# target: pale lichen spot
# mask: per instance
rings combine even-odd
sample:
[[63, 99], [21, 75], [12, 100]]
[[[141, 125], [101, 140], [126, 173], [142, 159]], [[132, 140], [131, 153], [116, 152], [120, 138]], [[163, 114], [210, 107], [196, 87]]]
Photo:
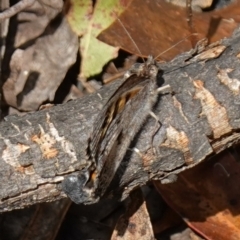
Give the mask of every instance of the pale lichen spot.
[[213, 133], [214, 139], [220, 138], [222, 136], [230, 132], [231, 132], [232, 129], [229, 123], [226, 109], [218, 103], [216, 99], [214, 97], [204, 86], [203, 82], [199, 80], [194, 80], [193, 83], [195, 87], [196, 91], [194, 96], [195, 98], [200, 100], [202, 108], [202, 114], [206, 116], [209, 124], [210, 124]]
[[30, 150], [30, 147], [26, 145], [19, 143], [17, 144], [22, 153], [26, 152], [29, 148]]
[[58, 131], [54, 125], [50, 120], [50, 116], [49, 113], [46, 113], [46, 117], [48, 125], [49, 125], [49, 131], [52, 136], [53, 136], [56, 141], [60, 143], [63, 150], [71, 159], [71, 161], [72, 163], [77, 161], [76, 152], [73, 144], [63, 136], [59, 136], [59, 135]]
[[221, 83], [228, 87], [231, 92], [235, 95], [239, 95], [240, 91], [240, 81], [238, 79], [234, 78], [233, 79], [228, 76], [228, 73], [232, 72], [234, 70], [229, 68], [225, 69], [219, 69], [218, 67], [218, 72], [217, 76]]
[[25, 174], [28, 175], [34, 175], [35, 173], [35, 169], [34, 171], [33, 165], [29, 165], [31, 166], [25, 167]]
[[58, 155], [58, 151], [57, 149], [53, 147], [55, 145], [56, 141], [50, 134], [45, 133], [42, 127], [40, 125], [40, 133], [32, 136], [31, 140], [39, 145], [40, 148], [42, 153], [43, 157], [44, 158], [48, 159], [56, 157]]
[[18, 126], [12, 123], [11, 124], [18, 132], [19, 134], [20, 132], [20, 130]]
[[101, 95], [98, 93], [97, 94], [97, 95], [100, 99], [101, 101], [103, 99]]
[[10, 140], [8, 139], [4, 139], [4, 143], [6, 144], [6, 148], [3, 151], [2, 157], [5, 162], [15, 168], [20, 168], [22, 167], [19, 162], [18, 159], [22, 153], [25, 153], [30, 147], [26, 145], [20, 143], [16, 144], [12, 144]]
[[182, 152], [183, 152], [185, 160], [187, 164], [191, 164], [193, 161], [193, 160], [190, 153], [189, 144], [189, 140], [187, 136], [184, 131], [179, 131], [172, 126], [170, 125], [166, 130], [166, 140], [160, 145], [163, 146], [167, 146], [165, 147], [176, 149], [181, 151]]
[[175, 96], [173, 96], [173, 102], [175, 107], [178, 108], [179, 111], [181, 115], [185, 120], [188, 124], [189, 122], [187, 118], [183, 112], [182, 108], [182, 104], [179, 102]]
[[240, 53], [239, 53], [235, 56], [238, 58], [240, 58]]
[[32, 123], [27, 119], [26, 120], [26, 121], [31, 127]]
[[24, 137], [28, 142], [29, 138], [28, 135], [25, 133], [24, 136]]
[[216, 58], [220, 56], [226, 48], [226, 46], [220, 45], [209, 49], [208, 49], [205, 51], [201, 53], [194, 57], [194, 59], [203, 60], [207, 61], [208, 60]]
[[25, 76], [28, 76], [29, 72], [28, 70], [24, 70], [23, 73]]

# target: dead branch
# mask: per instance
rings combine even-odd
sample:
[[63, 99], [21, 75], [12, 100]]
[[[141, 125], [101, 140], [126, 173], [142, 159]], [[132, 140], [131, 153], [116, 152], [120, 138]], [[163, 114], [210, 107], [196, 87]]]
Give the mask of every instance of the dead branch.
[[[160, 130], [154, 137], [154, 152], [152, 146], [152, 131], [155, 126], [155, 121], [149, 118], [136, 137], [130, 148], [139, 148], [141, 156], [133, 151], [128, 152], [116, 174], [116, 178], [111, 185], [108, 192], [108, 196], [112, 195], [122, 197], [126, 197], [132, 189], [154, 179], [160, 180], [164, 183], [171, 182], [176, 174], [186, 169], [194, 166], [238, 142], [240, 137], [240, 97], [239, 64], [240, 34], [239, 29], [231, 38], [225, 40], [218, 46], [213, 47], [199, 54], [194, 51], [180, 55], [173, 62], [159, 66], [165, 70], [163, 77], [165, 84], [170, 84], [173, 93], [160, 96], [154, 111], [162, 123]], [[120, 82], [119, 81], [111, 85], [103, 88], [98, 93], [45, 110], [23, 116], [9, 116], [0, 126], [1, 136], [0, 143], [2, 151], [0, 159], [1, 164], [0, 201], [1, 211], [7, 211], [37, 203], [59, 199], [65, 196], [61, 190], [61, 183], [66, 175], [80, 171], [86, 164], [86, 151], [87, 143], [96, 116], [105, 102]]]

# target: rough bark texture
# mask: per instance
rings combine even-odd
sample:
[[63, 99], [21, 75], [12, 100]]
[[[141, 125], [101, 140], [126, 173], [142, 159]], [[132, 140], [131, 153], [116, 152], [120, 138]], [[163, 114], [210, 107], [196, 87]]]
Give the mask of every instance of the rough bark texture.
[[[138, 148], [142, 154], [138, 154], [131, 150], [126, 155], [107, 194], [122, 197], [127, 196], [131, 190], [153, 179], [162, 179], [163, 184], [175, 180], [175, 174], [195, 165], [239, 141], [240, 135], [240, 98], [239, 94], [240, 88], [239, 71], [240, 32], [236, 31], [233, 37], [222, 42], [219, 46], [193, 56], [194, 52], [183, 54], [170, 63], [159, 66], [165, 71], [163, 77], [165, 84], [169, 84], [173, 90], [172, 94], [160, 95], [158, 103], [153, 110], [163, 125], [154, 137], [152, 146], [152, 133], [155, 128], [155, 119], [149, 118], [129, 148]], [[0, 173], [1, 178], [0, 187], [0, 211], [7, 211], [40, 202], [57, 200], [65, 196], [61, 191], [61, 182], [66, 174], [70, 174], [81, 170], [86, 164], [86, 151], [87, 143], [96, 116], [107, 99], [121, 82], [117, 82], [100, 90], [98, 93], [45, 110], [23, 116], [9, 116], [0, 126], [1, 135], [0, 144], [1, 153], [0, 162], [1, 166]]]

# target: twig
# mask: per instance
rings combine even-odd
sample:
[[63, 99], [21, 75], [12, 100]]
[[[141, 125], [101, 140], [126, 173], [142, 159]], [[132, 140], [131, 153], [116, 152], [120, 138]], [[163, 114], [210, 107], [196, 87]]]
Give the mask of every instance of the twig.
[[24, 9], [31, 6], [35, 1], [36, 0], [23, 0], [19, 2], [11, 7], [7, 9], [1, 13], [0, 14], [0, 21], [5, 20], [3, 19], [9, 18], [13, 16]]
[[192, 0], [186, 0], [187, 19], [187, 22], [189, 30], [192, 35], [191, 38], [192, 48], [194, 48], [199, 40], [197, 36], [196, 37], [197, 33], [193, 20], [192, 5]]

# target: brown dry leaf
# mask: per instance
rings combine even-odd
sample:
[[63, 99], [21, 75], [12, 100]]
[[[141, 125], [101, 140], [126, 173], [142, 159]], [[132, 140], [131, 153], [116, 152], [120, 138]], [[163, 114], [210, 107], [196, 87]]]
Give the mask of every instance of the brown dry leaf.
[[43, 36], [39, 37], [33, 44], [24, 50], [17, 48], [11, 57], [10, 68], [10, 75], [3, 85], [3, 93], [6, 103], [22, 111], [30, 111], [37, 110], [42, 103], [54, 100], [55, 94], [58, 88], [65, 76], [69, 68], [73, 65], [76, 60], [78, 48], [78, 40], [77, 35], [74, 34], [67, 23], [66, 19], [60, 17], [56, 18], [54, 23], [50, 23]]
[[181, 224], [183, 220], [181, 218], [175, 211], [166, 205], [166, 206], [163, 213], [161, 217], [158, 221], [153, 222], [153, 229], [155, 236], [156, 234], [160, 234], [162, 233], [166, 230], [173, 228]]
[[132, 239], [151, 240], [155, 239], [154, 236], [152, 228], [150, 219], [146, 205], [140, 189], [138, 189], [131, 193], [131, 201], [125, 214], [119, 218], [118, 222], [112, 235], [111, 240], [130, 240]]
[[230, 240], [235, 240], [240, 239], [240, 207], [239, 203], [240, 195], [240, 168], [239, 164], [228, 151], [226, 151], [218, 155], [218, 159], [212, 159], [211, 161], [205, 162], [191, 169], [187, 170], [183, 173], [179, 174], [178, 179], [175, 183], [163, 185], [158, 182], [155, 183], [155, 185], [163, 197], [170, 206], [181, 215], [188, 225], [202, 235], [207, 239]]
[[42, 239], [46, 240], [55, 239], [56, 236], [59, 230], [59, 228], [64, 219], [66, 213], [71, 203], [70, 199], [60, 199], [62, 200], [49, 203], [43, 203], [30, 206], [27, 208], [8, 212], [1, 214], [0, 218], [1, 226], [1, 231], [0, 235], [1, 240], [10, 240], [19, 239], [23, 240], [36, 239], [40, 240]]
[[[169, 48], [190, 34], [186, 19], [186, 9], [173, 5], [162, 0], [149, 1], [139, 0], [134, 0], [129, 7], [119, 18], [140, 50], [143, 56], [153, 55], [155, 57]], [[230, 36], [240, 21], [240, 0], [239, 0], [222, 9], [209, 12], [198, 13], [194, 11], [193, 18], [195, 28], [198, 34], [197, 36], [199, 40], [205, 37], [207, 37], [210, 43], [217, 41], [225, 37]], [[99, 39], [111, 45], [120, 47], [125, 50], [134, 54], [141, 55], [136, 49], [130, 38], [129, 38], [121, 25], [117, 21], [98, 36]], [[160, 59], [169, 60], [181, 52], [187, 51], [192, 47], [190, 39], [187, 39], [166, 53], [162, 55]]]
[[63, 2], [54, 0], [43, 0], [39, 1], [36, 1], [28, 8], [24, 10], [17, 14], [17, 24], [15, 25], [17, 29], [16, 34], [14, 41], [14, 47], [19, 47], [25, 44], [27, 44], [27, 45], [32, 41], [36, 40], [36, 38], [42, 34], [47, 26], [51, 20], [55, 18], [62, 10], [63, 4]]

